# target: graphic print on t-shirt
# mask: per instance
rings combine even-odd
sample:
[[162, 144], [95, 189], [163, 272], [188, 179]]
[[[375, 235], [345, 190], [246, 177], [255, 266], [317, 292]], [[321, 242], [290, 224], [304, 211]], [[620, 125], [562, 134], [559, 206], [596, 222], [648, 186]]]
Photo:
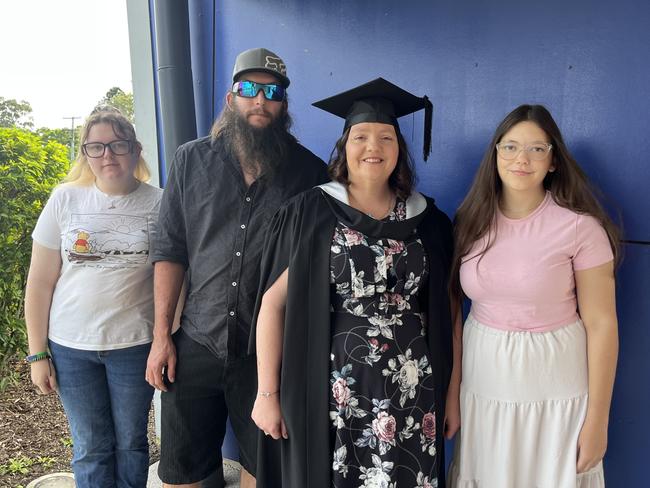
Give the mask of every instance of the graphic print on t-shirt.
[[141, 265], [147, 263], [149, 252], [149, 243], [148, 220], [145, 216], [93, 214], [72, 214], [68, 227], [63, 240], [63, 245], [68, 261], [75, 265], [109, 268], [126, 268]]

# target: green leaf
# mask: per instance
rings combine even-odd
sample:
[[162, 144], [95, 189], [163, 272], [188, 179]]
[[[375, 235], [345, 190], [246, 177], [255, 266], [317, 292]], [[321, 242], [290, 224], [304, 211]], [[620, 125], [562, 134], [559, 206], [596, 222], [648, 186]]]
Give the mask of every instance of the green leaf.
[[[11, 372], [7, 369], [11, 359], [26, 353], [26, 334], [23, 316], [23, 294], [31, 253], [31, 234], [39, 215], [53, 188], [62, 180], [69, 168], [68, 154], [65, 147], [57, 143], [45, 141], [36, 133], [16, 127], [0, 127], [0, 211], [0, 391], [11, 382]], [[0, 96], [0, 122], [2, 115], [2, 100]]]

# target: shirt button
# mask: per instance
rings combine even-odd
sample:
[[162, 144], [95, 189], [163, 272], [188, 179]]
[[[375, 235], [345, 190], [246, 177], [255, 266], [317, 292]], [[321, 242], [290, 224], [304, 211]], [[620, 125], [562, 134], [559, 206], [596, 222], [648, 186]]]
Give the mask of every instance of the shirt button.
[[235, 312], [234, 311], [230, 311], [229, 314], [230, 316], [234, 316], [235, 314]]
[[250, 197], [246, 197], [246, 202], [250, 202], [251, 200], [251, 198]]
[[236, 287], [237, 286], [237, 282], [233, 281], [232, 284], [233, 287]]
[[239, 256], [237, 257], [241, 256], [241, 252], [237, 251], [235, 254], [237, 255], [235, 256]]
[[245, 229], [246, 227], [246, 225], [245, 224], [241, 224], [241, 229]]

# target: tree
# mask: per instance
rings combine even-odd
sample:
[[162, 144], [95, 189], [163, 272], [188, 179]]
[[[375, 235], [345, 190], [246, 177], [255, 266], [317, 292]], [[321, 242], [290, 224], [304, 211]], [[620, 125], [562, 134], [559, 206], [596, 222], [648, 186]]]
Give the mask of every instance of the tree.
[[[67, 128], [61, 128], [53, 129], [42, 127], [34, 131], [45, 143], [50, 142], [56, 142], [66, 147], [69, 155], [71, 151], [71, 130]], [[82, 126], [76, 126], [74, 133], [74, 147], [77, 152], [79, 151], [79, 143], [81, 135]]]
[[104, 97], [100, 100], [99, 105], [109, 105], [118, 109], [132, 122], [134, 121], [134, 105], [133, 94], [124, 92], [120, 87], [113, 87], [107, 91]]
[[69, 166], [68, 155], [64, 146], [55, 141], [45, 142], [36, 134], [20, 128], [0, 128], [0, 221], [0, 389], [6, 382], [1, 379], [5, 377], [8, 363], [17, 353], [26, 353], [26, 336], [23, 315], [23, 296], [31, 252], [31, 234], [40, 213], [53, 187], [61, 181]]
[[[46, 143], [52, 141], [57, 142], [62, 145], [67, 146], [70, 144], [71, 140], [70, 129], [66, 128], [61, 128], [53, 129], [42, 127], [35, 131], [42, 141]], [[75, 140], [77, 136], [75, 133]]]
[[18, 127], [27, 129], [31, 129], [33, 127], [32, 112], [32, 108], [28, 101], [18, 101], [14, 99], [7, 99], [3, 97], [0, 97], [0, 127]]

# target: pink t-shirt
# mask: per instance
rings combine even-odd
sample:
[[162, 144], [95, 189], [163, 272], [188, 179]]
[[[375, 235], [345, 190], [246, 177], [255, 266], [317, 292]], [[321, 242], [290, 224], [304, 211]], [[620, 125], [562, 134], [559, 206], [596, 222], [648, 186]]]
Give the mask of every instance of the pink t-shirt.
[[460, 279], [463, 290], [472, 301], [471, 312], [475, 319], [486, 325], [507, 330], [544, 332], [575, 322], [578, 318], [574, 276], [574, 271], [587, 269], [612, 261], [613, 254], [605, 231], [594, 217], [578, 214], [556, 204], [548, 191], [544, 200], [534, 212], [522, 219], [509, 219], [497, 210], [497, 236], [492, 246], [480, 259], [474, 255], [484, 248], [487, 236], [476, 242], [460, 269]]

